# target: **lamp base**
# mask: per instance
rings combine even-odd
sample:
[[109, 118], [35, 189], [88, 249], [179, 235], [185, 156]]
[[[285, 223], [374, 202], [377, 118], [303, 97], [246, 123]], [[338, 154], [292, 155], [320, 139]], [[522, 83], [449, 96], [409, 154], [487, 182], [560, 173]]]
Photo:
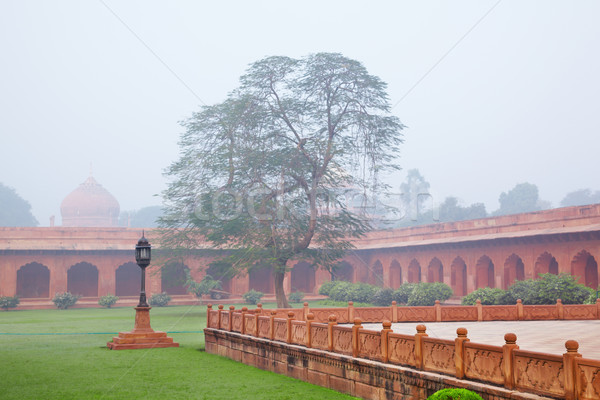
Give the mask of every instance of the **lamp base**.
[[112, 350], [135, 349], [157, 348], [174, 347], [179, 347], [179, 344], [174, 342], [172, 338], [168, 337], [165, 332], [155, 331], [151, 328], [149, 311], [152, 307], [135, 307], [136, 312], [134, 329], [129, 332], [120, 332], [117, 337], [113, 337], [113, 341], [107, 343], [107, 347]]

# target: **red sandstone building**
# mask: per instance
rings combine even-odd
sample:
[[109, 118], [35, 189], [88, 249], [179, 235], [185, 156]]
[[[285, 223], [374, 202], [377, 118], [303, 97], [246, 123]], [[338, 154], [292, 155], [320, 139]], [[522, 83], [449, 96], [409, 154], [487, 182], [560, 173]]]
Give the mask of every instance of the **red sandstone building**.
[[[579, 281], [594, 289], [598, 287], [598, 268], [597, 259], [600, 255], [600, 204], [572, 207], [522, 214], [375, 232], [355, 242], [356, 249], [347, 255], [336, 274], [336, 279], [366, 282], [382, 286], [396, 288], [405, 282], [444, 282], [452, 287], [456, 295], [464, 295], [479, 287], [507, 288], [516, 280], [534, 278], [540, 273], [567, 273], [579, 277]], [[24, 307], [48, 306], [55, 293], [69, 291], [82, 296], [81, 305], [95, 305], [99, 296], [113, 293], [123, 299], [122, 303], [133, 302], [139, 294], [140, 272], [134, 261], [134, 247], [142, 232], [138, 229], [116, 227], [120, 204], [91, 177], [64, 199], [61, 208], [63, 226], [44, 228], [0, 228], [0, 296], [18, 295]], [[215, 252], [209, 249], [201, 249], [181, 262], [170, 264], [163, 272], [156, 263], [149, 268], [146, 288], [149, 295], [161, 292], [169, 293], [176, 303], [193, 301], [194, 297], [187, 293], [182, 284], [187, 268], [197, 280], [205, 275]], [[308, 294], [316, 293], [322, 283], [332, 278], [327, 271], [312, 268], [308, 263], [300, 261], [293, 264], [285, 282], [287, 293], [298, 290]], [[268, 268], [254, 270], [223, 282], [223, 289], [236, 298], [252, 288], [269, 294], [275, 293]]]

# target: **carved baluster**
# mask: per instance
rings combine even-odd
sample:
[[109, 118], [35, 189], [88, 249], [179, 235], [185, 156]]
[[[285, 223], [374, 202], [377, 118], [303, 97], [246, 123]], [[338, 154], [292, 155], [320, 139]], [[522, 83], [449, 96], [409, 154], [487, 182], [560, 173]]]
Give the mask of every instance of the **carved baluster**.
[[312, 347], [312, 338], [311, 327], [312, 323], [314, 320], [314, 314], [309, 312], [306, 316], [306, 345], [308, 348]]
[[398, 310], [397, 303], [396, 301], [392, 301], [392, 307], [391, 305], [392, 311], [392, 322], [396, 323], [397, 321], [398, 323]]
[[228, 331], [232, 331], [232, 327], [233, 313], [235, 309], [235, 306], [230, 306], [229, 309], [229, 320], [227, 329]]
[[483, 319], [483, 307], [480, 299], [477, 299], [476, 301], [477, 315], [477, 319], [478, 321], [482, 321]]
[[441, 305], [439, 300], [435, 300], [434, 308], [435, 314], [436, 322], [441, 322]]
[[288, 312], [287, 325], [286, 323], [287, 329], [286, 342], [288, 343], [292, 343], [292, 320], [294, 320], [294, 313], [291, 311]]
[[219, 306], [218, 304], [218, 329], [222, 329], [221, 322], [221, 315], [224, 311], [224, 307], [221, 303]]
[[556, 302], [557, 309], [557, 313], [559, 321], [564, 319], [564, 307], [561, 299], [557, 299], [557, 304]]
[[275, 316], [277, 312], [275, 310], [271, 310], [270, 314], [269, 329], [270, 332], [269, 335], [270, 340], [274, 340], [275, 330], [274, 326], [274, 322]]
[[304, 302], [303, 305], [303, 319], [306, 321], [308, 315], [310, 311], [309, 306], [307, 302]]
[[207, 307], [207, 327], [210, 328], [212, 305], [213, 304], [208, 304]]
[[348, 303], [348, 321], [353, 321], [354, 319], [354, 308], [353, 303], [354, 302], [350, 301]]
[[465, 374], [464, 349], [464, 343], [470, 341], [467, 337], [467, 329], [461, 327], [456, 330], [457, 336], [455, 340], [455, 355], [456, 377], [459, 378], [463, 378]]
[[328, 318], [328, 349], [329, 351], [333, 351], [334, 347], [334, 341], [333, 343], [334, 338], [333, 333], [333, 327], [338, 324], [337, 323], [337, 319], [335, 315], [330, 315]]
[[243, 308], [242, 306], [241, 327], [240, 332], [241, 334], [245, 334], [245, 321], [246, 317], [245, 317], [248, 312], [248, 308], [244, 306]]
[[574, 363], [574, 359], [582, 356], [578, 351], [579, 345], [577, 341], [573, 340], [569, 340], [564, 344], [568, 352], [563, 354], [565, 399], [568, 400], [572, 400], [576, 398], [576, 371]]
[[515, 382], [514, 369], [513, 350], [520, 348], [516, 343], [517, 337], [514, 333], [506, 333], [504, 336], [505, 344], [503, 347], [503, 362], [504, 386], [510, 389], [514, 388]]
[[518, 320], [523, 320], [524, 318], [524, 311], [522, 301], [523, 300], [519, 299], [517, 301], [517, 316]]
[[382, 322], [383, 328], [381, 332], [381, 343], [382, 361], [384, 362], [388, 362], [389, 358], [389, 333], [392, 332], [391, 326], [391, 322], [386, 320]]
[[422, 369], [423, 367], [423, 337], [429, 336], [426, 333], [426, 326], [421, 324], [416, 326], [417, 333], [415, 336], [415, 363], [417, 368]]
[[354, 325], [352, 328], [352, 349], [353, 357], [358, 357], [359, 351], [359, 330], [363, 328], [361, 324], [362, 322], [360, 318], [355, 318], [354, 321]]

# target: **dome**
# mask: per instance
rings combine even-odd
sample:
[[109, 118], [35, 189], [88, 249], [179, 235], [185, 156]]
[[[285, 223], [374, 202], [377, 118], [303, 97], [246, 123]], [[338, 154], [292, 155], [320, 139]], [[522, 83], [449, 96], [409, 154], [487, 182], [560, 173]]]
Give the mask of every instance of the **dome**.
[[69, 227], [114, 227], [118, 226], [118, 219], [120, 211], [118, 200], [104, 188], [90, 175], [85, 182], [81, 184], [63, 200], [61, 207], [62, 225]]

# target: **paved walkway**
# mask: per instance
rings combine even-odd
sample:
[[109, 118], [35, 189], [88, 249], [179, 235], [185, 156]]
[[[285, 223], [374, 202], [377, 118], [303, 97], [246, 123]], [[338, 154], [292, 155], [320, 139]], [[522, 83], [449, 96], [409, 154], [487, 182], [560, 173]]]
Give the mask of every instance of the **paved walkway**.
[[[580, 345], [579, 352], [584, 358], [600, 359], [600, 320], [590, 320], [588, 321], [510, 321], [488, 322], [442, 322], [438, 323], [430, 322], [424, 324], [427, 328], [427, 334], [431, 337], [450, 339], [456, 338], [456, 328], [463, 327], [468, 330], [468, 337], [472, 342], [500, 346], [504, 344], [504, 334], [508, 332], [517, 334], [517, 343], [521, 349], [526, 350], [561, 355], [566, 352], [564, 344], [566, 340], [576, 340]], [[394, 332], [413, 335], [416, 333], [416, 327], [420, 323], [396, 323], [391, 325]], [[378, 330], [382, 328], [382, 324], [368, 324], [362, 323], [363, 327], [367, 329]]]

